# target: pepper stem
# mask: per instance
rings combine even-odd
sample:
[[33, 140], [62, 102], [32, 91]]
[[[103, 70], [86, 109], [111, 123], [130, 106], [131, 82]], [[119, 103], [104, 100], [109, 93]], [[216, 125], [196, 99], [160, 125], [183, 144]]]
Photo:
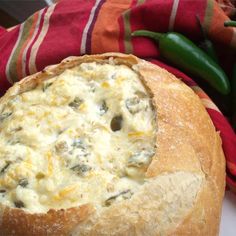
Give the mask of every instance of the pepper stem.
[[236, 21], [225, 21], [224, 24], [225, 27], [229, 27], [227, 26], [232, 27], [236, 27]]
[[142, 30], [138, 30], [131, 33], [133, 34], [130, 35], [135, 36], [144, 36], [154, 39], [156, 41], [158, 41], [166, 34], [154, 32], [152, 31]]

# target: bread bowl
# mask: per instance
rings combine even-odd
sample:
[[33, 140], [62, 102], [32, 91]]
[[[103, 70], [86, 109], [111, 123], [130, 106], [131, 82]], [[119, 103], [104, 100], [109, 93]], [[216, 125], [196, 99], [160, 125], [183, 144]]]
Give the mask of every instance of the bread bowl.
[[57, 65], [50, 66], [41, 71], [22, 80], [9, 89], [0, 101], [0, 150], [0, 235], [182, 235], [217, 235], [219, 231], [221, 208], [225, 184], [225, 161], [221, 145], [221, 140], [200, 100], [192, 90], [171, 74], [159, 67], [133, 56], [116, 53], [108, 53], [99, 55], [87, 55], [80, 57], [69, 57]]

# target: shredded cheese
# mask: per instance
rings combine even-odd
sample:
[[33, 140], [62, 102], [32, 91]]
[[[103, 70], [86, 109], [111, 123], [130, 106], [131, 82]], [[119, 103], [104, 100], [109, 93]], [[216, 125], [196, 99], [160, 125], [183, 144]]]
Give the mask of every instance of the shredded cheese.
[[[110, 60], [110, 64], [86, 63], [64, 71], [59, 75], [43, 82], [33, 89], [12, 97], [4, 106], [0, 103], [0, 108], [2, 120], [0, 124], [0, 188], [5, 193], [0, 195], [0, 202], [11, 207], [20, 207], [15, 203], [20, 201], [23, 209], [32, 213], [41, 213], [46, 212], [51, 208], [56, 209], [74, 207], [90, 202], [99, 207], [106, 205], [106, 200], [113, 196], [120, 195], [117, 199], [113, 197], [113, 202], [124, 200], [121, 193], [129, 191], [131, 197], [140, 187], [142, 183], [134, 178], [130, 173], [136, 173], [140, 177], [145, 169], [141, 165], [150, 161], [155, 148], [156, 137], [155, 112], [152, 107], [149, 95], [136, 72], [124, 65], [116, 65]], [[130, 164], [136, 166], [131, 168]]]

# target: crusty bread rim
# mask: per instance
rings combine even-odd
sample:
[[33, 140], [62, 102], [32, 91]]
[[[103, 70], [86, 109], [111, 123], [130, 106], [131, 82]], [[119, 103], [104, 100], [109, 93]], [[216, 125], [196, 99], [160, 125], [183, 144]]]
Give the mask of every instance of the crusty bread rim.
[[[0, 100], [0, 103], [5, 103], [10, 97], [33, 88], [42, 81], [53, 77], [63, 72], [65, 69], [72, 68], [84, 62], [108, 62], [110, 57], [117, 64], [125, 64], [135, 70], [142, 76], [147, 87], [152, 91], [154, 104], [157, 110], [159, 134], [157, 144], [157, 153], [147, 171], [147, 177], [153, 177], [162, 174], [174, 173], [179, 171], [189, 171], [204, 176], [204, 181], [192, 209], [190, 209], [179, 224], [166, 230], [165, 235], [218, 235], [221, 207], [224, 192], [225, 180], [225, 163], [219, 134], [215, 132], [215, 129], [210, 119], [199, 99], [190, 89], [165, 70], [130, 55], [125, 55], [120, 53], [106, 53], [101, 55], [86, 55], [82, 57], [68, 57], [59, 64], [47, 67], [43, 71], [29, 76], [14, 85]], [[90, 217], [94, 214], [95, 210], [90, 204], [84, 205], [77, 208], [71, 208], [66, 210], [50, 210], [47, 214], [28, 214], [20, 209], [10, 209], [1, 205], [0, 235], [68, 235], [70, 231], [77, 225], [80, 225], [79, 222], [86, 222], [82, 224], [81, 235], [85, 235], [82, 232], [90, 223]], [[145, 229], [145, 224], [141, 230], [138, 225], [133, 226], [135, 229], [124, 229], [123, 234], [120, 235], [151, 235], [149, 232], [153, 232], [152, 235], [157, 235], [155, 225], [152, 229], [148, 228]], [[95, 228], [89, 231], [88, 235], [100, 235], [102, 231], [104, 235], [112, 235], [111, 226], [104, 230], [104, 224], [101, 222]], [[174, 139], [180, 137], [179, 142], [184, 145], [177, 148], [173, 143], [173, 152], [179, 148], [183, 158], [178, 153], [173, 154], [169, 151], [167, 142], [175, 142]], [[179, 136], [188, 137], [190, 146], [180, 142], [185, 139]], [[168, 103], [176, 107], [163, 106], [165, 100]], [[189, 160], [186, 158], [192, 152], [193, 155]], [[180, 114], [175, 107], [180, 108]], [[193, 138], [189, 136], [192, 133]], [[195, 134], [198, 138], [194, 138]], [[185, 123], [181, 124], [183, 120]], [[168, 131], [168, 134], [164, 133]], [[193, 150], [190, 147], [193, 146]]]

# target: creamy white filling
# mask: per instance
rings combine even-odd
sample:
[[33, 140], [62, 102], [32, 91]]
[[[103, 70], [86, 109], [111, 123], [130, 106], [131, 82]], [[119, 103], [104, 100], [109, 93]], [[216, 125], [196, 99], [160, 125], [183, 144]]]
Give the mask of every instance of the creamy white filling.
[[116, 202], [130, 198], [141, 186], [145, 178], [144, 173], [155, 151], [156, 133], [156, 127], [155, 112], [152, 107], [150, 95], [146, 90], [136, 73], [125, 65], [100, 64], [95, 63], [84, 63], [72, 69], [68, 69], [58, 76], [43, 82], [34, 89], [15, 96], [5, 105], [0, 105], [1, 112], [0, 117], [0, 203], [12, 207], [18, 207], [33, 212], [45, 212], [52, 208], [58, 209], [76, 206], [86, 203], [93, 203], [98, 206], [108, 206]]

